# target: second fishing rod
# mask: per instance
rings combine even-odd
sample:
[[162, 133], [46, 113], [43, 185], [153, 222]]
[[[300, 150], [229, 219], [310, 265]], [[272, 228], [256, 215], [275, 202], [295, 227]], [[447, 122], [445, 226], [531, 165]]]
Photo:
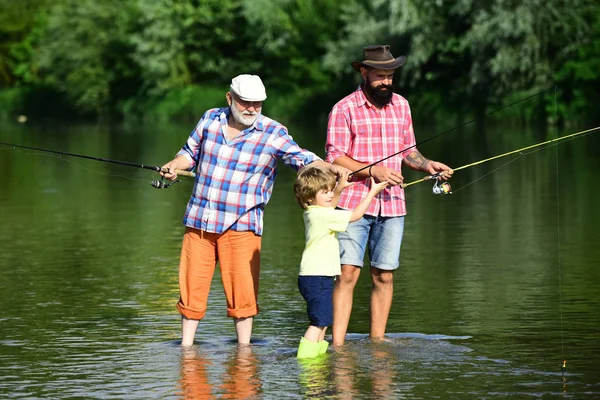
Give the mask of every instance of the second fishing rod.
[[[440, 137], [446, 134], [466, 126], [476, 121], [478, 119], [472, 119], [459, 125], [437, 134], [431, 137], [416, 143], [381, 159], [366, 165], [352, 172], [349, 177], [351, 177], [364, 170], [369, 169], [369, 175], [371, 175], [371, 168], [382, 162], [423, 144]], [[510, 107], [546, 93], [552, 90], [556, 90], [556, 88], [550, 88], [538, 92], [532, 95], [528, 96], [489, 112], [482, 117], [485, 118], [491, 115]], [[425, 178], [423, 179], [425, 180], [440, 176], [443, 173], [439, 173]], [[434, 194], [436, 191], [434, 187]], [[411, 182], [412, 184], [417, 182]]]
[[[397, 152], [387, 156], [379, 160], [369, 164], [352, 172], [349, 176], [352, 176], [362, 171], [372, 167], [386, 160], [396, 156], [402, 153], [440, 137], [446, 134], [466, 126], [476, 121], [476, 119], [472, 119], [459, 125], [442, 132], [431, 137], [416, 143], [401, 150]], [[526, 101], [533, 98], [555, 89], [556, 88], [550, 88], [538, 92], [532, 95], [528, 96], [489, 112], [482, 117], [485, 118], [489, 116], [505, 109]]]
[[[550, 146], [551, 145], [567, 139], [573, 139], [577, 137], [596, 132], [600, 130], [600, 126], [598, 127], [592, 128], [567, 135], [552, 139], [539, 143], [531, 145], [481, 160], [458, 167], [453, 169], [453, 172], [455, 172], [479, 165], [491, 161], [511, 155], [516, 154], [523, 155], [523, 152], [546, 145]], [[437, 178], [444, 173], [439, 173], [437, 174], [429, 175], [409, 183], [402, 184], [403, 188], [422, 182], [424, 182], [432, 179], [436, 179], [436, 184], [434, 187], [434, 194], [451, 194], [450, 188], [449, 184], [445, 185], [445, 183], [438, 183]]]

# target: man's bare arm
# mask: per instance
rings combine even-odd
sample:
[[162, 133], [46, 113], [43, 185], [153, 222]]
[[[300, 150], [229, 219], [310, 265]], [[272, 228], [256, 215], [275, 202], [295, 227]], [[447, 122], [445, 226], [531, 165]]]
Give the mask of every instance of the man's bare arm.
[[407, 166], [411, 168], [419, 171], [423, 171], [433, 175], [440, 173], [440, 177], [444, 180], [446, 180], [452, 176], [453, 172], [451, 168], [444, 164], [440, 162], [434, 161], [426, 158], [417, 151], [415, 150], [409, 154], [403, 161]]
[[429, 172], [428, 166], [431, 161], [423, 156], [418, 150], [414, 150], [403, 160], [404, 164], [413, 169], [419, 171]]

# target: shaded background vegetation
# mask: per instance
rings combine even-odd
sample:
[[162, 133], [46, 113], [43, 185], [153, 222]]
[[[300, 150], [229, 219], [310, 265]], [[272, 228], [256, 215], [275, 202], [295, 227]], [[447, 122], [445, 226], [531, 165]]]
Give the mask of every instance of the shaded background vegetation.
[[559, 88], [558, 113], [560, 119], [594, 121], [600, 77], [600, 4], [593, 0], [526, 0], [522, 1], [430, 0], [187, 0], [0, 0], [0, 114], [8, 120], [22, 114], [31, 117], [80, 118], [99, 120], [195, 121], [205, 109], [223, 104], [230, 78], [241, 73], [259, 74], [266, 83], [269, 97], [264, 111], [274, 117], [324, 117], [335, 102], [355, 88], [359, 77], [348, 64], [360, 58], [363, 45], [389, 43], [395, 56], [406, 54], [409, 60], [396, 76], [398, 91], [410, 99], [414, 113], [454, 123], [470, 117], [480, 117], [493, 107], [548, 89], [546, 94], [512, 111], [511, 116], [520, 121], [546, 122], [556, 114], [553, 88]]

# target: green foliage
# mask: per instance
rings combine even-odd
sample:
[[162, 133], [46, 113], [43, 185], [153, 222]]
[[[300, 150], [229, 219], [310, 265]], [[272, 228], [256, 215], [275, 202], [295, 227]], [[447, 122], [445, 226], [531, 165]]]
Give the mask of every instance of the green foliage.
[[226, 106], [225, 94], [229, 88], [225, 86], [221, 87], [190, 85], [179, 89], [173, 89], [168, 92], [159, 100], [155, 98], [144, 104], [144, 109], [143, 117], [148, 121], [166, 122], [171, 121], [194, 122], [198, 120], [207, 109]]
[[80, 119], [81, 115], [77, 114], [72, 105], [61, 93], [56, 91], [52, 86], [33, 84], [31, 85], [1, 89], [0, 92], [0, 119], [7, 120], [16, 120], [19, 116], [24, 115], [30, 120], [50, 119], [63, 120], [70, 119], [68, 120]]
[[250, 25], [250, 29], [257, 34], [256, 41], [262, 53], [263, 65], [261, 72], [268, 77], [267, 81], [273, 88], [285, 90], [291, 95], [305, 100], [317, 92], [326, 90], [331, 86], [332, 73], [322, 66], [322, 59], [327, 52], [327, 44], [335, 38], [343, 22], [340, 18], [343, 3], [336, 0], [246, 0], [243, 5], [243, 12]]
[[148, 115], [150, 119], [196, 119], [198, 111], [223, 104], [223, 93], [232, 77], [242, 73], [260, 74], [270, 95], [264, 110], [287, 116], [326, 113], [334, 102], [352, 90], [360, 78], [349, 63], [360, 58], [362, 46], [387, 42], [395, 55], [407, 55], [407, 64], [397, 72], [396, 81], [402, 92], [420, 112], [460, 122], [467, 113], [481, 117], [491, 108], [507, 103], [516, 96], [527, 95], [558, 85], [562, 89], [558, 107], [550, 95], [541, 103], [522, 105], [526, 109], [505, 114], [526, 120], [541, 119], [558, 109], [561, 115], [573, 114], [594, 117], [600, 66], [600, 6], [594, 0], [526, 0], [522, 1], [430, 0], [193, 0], [53, 0], [0, 0], [0, 87], [20, 89], [3, 93], [2, 99], [14, 98], [16, 104], [2, 109], [5, 114], [15, 112], [22, 104], [35, 104], [33, 93], [44, 93], [50, 100], [64, 97], [79, 114], [95, 116]]
[[245, 71], [257, 71], [261, 64], [252, 56], [257, 53], [252, 36], [241, 13], [241, 2], [237, 0], [205, 0], [200, 2], [175, 0], [138, 0], [141, 16], [138, 30], [130, 37], [135, 47], [134, 59], [141, 67], [145, 90], [152, 96], [161, 96], [169, 90], [181, 88], [193, 83], [224, 83], [230, 81], [232, 77]]
[[43, 83], [39, 74], [39, 70], [33, 59], [37, 51], [37, 45], [42, 40], [46, 23], [46, 19], [47, 15], [44, 9], [40, 8], [33, 19], [33, 23], [29, 31], [22, 41], [13, 45], [11, 49], [11, 54], [15, 60], [15, 64], [13, 72], [19, 83], [23, 85], [35, 85]]
[[334, 40], [325, 44], [327, 51], [323, 58], [323, 67], [333, 72], [337, 78], [350, 73], [354, 73], [350, 65], [351, 62], [361, 59], [363, 47], [369, 44], [386, 43], [389, 35], [386, 36], [388, 22], [385, 17], [381, 19], [379, 14], [386, 13], [380, 5], [381, 0], [371, 2], [350, 1], [341, 6], [339, 19], [343, 22]]
[[343, 28], [344, 35], [330, 46], [331, 52], [326, 56], [327, 66], [346, 65], [347, 58], [340, 64], [340, 52], [350, 53], [350, 49], [356, 47], [355, 37], [360, 36], [366, 43], [389, 42], [394, 52], [408, 54], [408, 60], [402, 70], [401, 85], [410, 88], [418, 88], [422, 91], [443, 93], [446, 98], [445, 105], [456, 107], [458, 112], [469, 110], [480, 116], [484, 114], [488, 105], [498, 105], [505, 102], [505, 98], [518, 91], [538, 91], [553, 86], [553, 71], [576, 53], [576, 49], [591, 35], [590, 26], [583, 16], [597, 14], [598, 6], [590, 0], [565, 0], [508, 2], [499, 0], [483, 3], [473, 0], [454, 2], [435, 0], [417, 1], [409, 0], [375, 1], [352, 4], [345, 8], [343, 19], [348, 22]]
[[101, 115], [108, 114], [119, 100], [136, 92], [136, 81], [139, 74], [136, 65], [132, 62], [130, 54], [133, 48], [129, 39], [130, 22], [134, 19], [136, 10], [127, 2], [112, 0], [101, 2], [90, 0], [63, 0], [52, 5], [48, 12], [47, 23], [44, 34], [39, 44], [39, 49], [34, 58], [47, 82], [66, 94], [80, 110]]
[[[223, 107], [227, 106], [225, 94], [229, 89], [228, 85], [212, 86], [189, 85], [179, 89], [171, 89], [159, 98], [154, 97], [142, 102], [131, 101], [122, 103], [122, 113], [127, 116], [139, 117], [148, 122], [158, 122], [165, 123], [171, 121], [176, 121], [186, 123], [195, 123], [205, 111], [212, 108]], [[268, 91], [268, 98], [263, 105], [263, 113], [274, 119], [288, 119], [294, 116], [298, 109], [302, 104], [297, 98], [279, 93], [274, 89]]]
[[[591, 119], [597, 119], [595, 107], [590, 105], [598, 104], [600, 100], [600, 95], [596, 89], [600, 84], [600, 35], [597, 34], [593, 35], [589, 35], [584, 43], [577, 48], [576, 56], [566, 61], [556, 75], [557, 82], [563, 90], [563, 96], [567, 99], [568, 105], [564, 111], [564, 115], [582, 115], [587, 116]], [[594, 13], [594, 32], [600, 32], [600, 14]]]
[[25, 94], [23, 90], [19, 88], [6, 88], [1, 90], [0, 91], [0, 119], [6, 120], [12, 116], [15, 116], [23, 113], [23, 107]]
[[33, 28], [37, 13], [42, 8], [46, 1], [44, 0], [23, 0], [19, 1], [5, 0], [0, 0], [0, 9], [3, 11], [0, 14], [0, 86], [5, 87], [19, 84], [17, 79], [19, 64], [22, 59], [19, 57], [17, 48], [27, 41], [27, 37]]

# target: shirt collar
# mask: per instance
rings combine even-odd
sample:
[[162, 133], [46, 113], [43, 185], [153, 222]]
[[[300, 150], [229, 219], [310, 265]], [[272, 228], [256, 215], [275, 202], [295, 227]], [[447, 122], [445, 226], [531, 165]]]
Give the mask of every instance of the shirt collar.
[[[360, 84], [355, 92], [355, 96], [356, 102], [359, 107], [361, 106], [365, 106], [365, 105], [370, 108], [376, 108], [366, 97], [363, 90], [361, 85]], [[391, 102], [387, 104], [384, 108], [390, 105], [395, 105], [395, 96], [392, 96]]]
[[313, 209], [333, 209], [333, 207], [325, 207], [317, 205], [308, 205], [306, 209], [306, 211]]
[[[254, 130], [263, 131], [264, 131], [263, 115], [260, 113], [255, 121], [252, 126], [249, 127], [243, 130], [243, 132], [250, 132]], [[222, 124], [226, 124], [227, 123], [227, 119], [231, 113], [231, 111], [230, 107], [226, 107], [221, 109], [220, 119]]]

